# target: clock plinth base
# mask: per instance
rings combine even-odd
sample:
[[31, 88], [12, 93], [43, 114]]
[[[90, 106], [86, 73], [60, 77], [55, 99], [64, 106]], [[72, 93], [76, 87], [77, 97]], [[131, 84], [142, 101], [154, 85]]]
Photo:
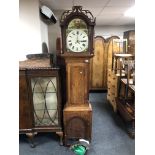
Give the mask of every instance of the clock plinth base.
[[73, 106], [65, 107], [63, 112], [64, 116], [64, 145], [69, 145], [68, 142], [68, 140], [77, 140], [81, 138], [88, 140], [90, 142], [91, 142], [91, 138], [92, 124], [92, 109], [91, 104], [88, 104], [88, 106], [81, 107]]

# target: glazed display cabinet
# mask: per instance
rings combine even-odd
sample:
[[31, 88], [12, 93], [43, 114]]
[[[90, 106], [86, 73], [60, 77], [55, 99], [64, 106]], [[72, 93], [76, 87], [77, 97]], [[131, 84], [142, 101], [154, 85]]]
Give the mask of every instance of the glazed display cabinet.
[[22, 65], [25, 64], [23, 63], [27, 64], [27, 62], [22, 63], [19, 72], [19, 121], [20, 133], [26, 133], [26, 134], [30, 139], [32, 143], [32, 146], [34, 146], [33, 141], [33, 137], [36, 133], [41, 132], [55, 132], [60, 136], [61, 144], [62, 142], [62, 135], [63, 137], [62, 129], [61, 116], [62, 118], [61, 111], [62, 111], [61, 106], [60, 86], [59, 77], [59, 68], [55, 68], [44, 66], [39, 67], [31, 64], [35, 60], [31, 61], [28, 60], [29, 64], [29, 66]]

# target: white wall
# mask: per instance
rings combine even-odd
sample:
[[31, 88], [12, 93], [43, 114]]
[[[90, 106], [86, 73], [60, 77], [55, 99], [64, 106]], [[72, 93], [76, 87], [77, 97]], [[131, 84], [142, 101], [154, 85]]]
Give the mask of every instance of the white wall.
[[48, 33], [49, 37], [48, 35], [49, 39], [49, 52], [51, 53], [55, 53], [56, 49], [56, 40], [58, 37], [62, 37], [61, 36], [60, 21], [59, 23], [61, 15], [63, 12], [64, 11], [54, 11], [53, 9], [53, 11], [55, 15], [58, 19], [57, 23], [55, 24], [53, 24], [49, 25], [48, 29]]
[[[47, 46], [47, 49], [49, 53], [49, 38], [48, 38], [48, 25], [42, 21], [40, 21], [40, 23], [41, 25], [40, 26], [41, 26], [41, 41], [42, 43], [46, 43]], [[44, 52], [42, 51], [42, 52]], [[43, 49], [42, 49], [43, 50]]]
[[42, 53], [42, 42], [46, 42], [48, 46], [48, 30], [47, 25], [43, 23], [40, 21], [39, 10], [39, 0], [19, 0], [19, 31], [20, 29], [19, 35], [20, 39], [19, 46], [19, 52], [18, 57], [19, 55], [19, 60], [23, 60], [26, 59], [26, 55], [28, 54], [35, 53]]
[[131, 26], [95, 26], [95, 36], [99, 36], [97, 35], [102, 36], [105, 38], [105, 39], [111, 36], [119, 36], [121, 39], [123, 36], [123, 32], [130, 30], [135, 30], [135, 26], [133, 25], [129, 25]]
[[55, 53], [56, 49], [56, 39], [59, 37], [61, 37], [61, 32], [59, 24], [57, 22], [57, 24], [50, 26], [49, 27], [49, 32], [48, 30], [49, 34], [48, 32], [49, 37], [48, 35], [49, 39], [49, 52], [51, 53]]

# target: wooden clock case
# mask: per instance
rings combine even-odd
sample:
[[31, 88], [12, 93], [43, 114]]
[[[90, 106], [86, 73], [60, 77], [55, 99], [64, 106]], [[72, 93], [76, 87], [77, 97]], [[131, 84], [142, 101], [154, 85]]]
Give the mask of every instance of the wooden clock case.
[[[64, 84], [66, 89], [66, 102], [63, 113], [64, 129], [64, 144], [67, 145], [69, 139], [78, 139], [83, 138], [88, 140], [91, 141], [92, 123], [92, 108], [90, 103], [89, 102], [89, 78], [90, 58], [94, 57], [93, 50], [93, 43], [94, 33], [95, 19], [89, 10], [82, 10], [82, 6], [73, 6], [72, 10], [67, 10], [62, 14], [61, 18], [60, 23], [62, 37], [62, 49], [60, 54], [58, 54], [58, 59], [61, 64], [65, 68], [66, 72], [65, 73], [66, 83]], [[83, 52], [71, 52], [67, 51], [66, 39], [67, 37], [66, 30], [70, 21], [77, 18], [82, 20], [86, 23], [88, 31], [88, 46], [87, 51]]]

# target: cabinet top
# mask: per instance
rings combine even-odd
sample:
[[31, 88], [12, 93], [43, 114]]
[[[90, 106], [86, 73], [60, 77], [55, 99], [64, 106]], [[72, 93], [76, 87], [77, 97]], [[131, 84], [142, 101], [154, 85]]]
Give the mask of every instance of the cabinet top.
[[19, 68], [20, 70], [31, 69], [59, 69], [57, 68], [53, 68], [50, 64], [50, 59], [48, 58], [44, 58], [42, 59], [30, 59], [23, 61], [19, 61]]

